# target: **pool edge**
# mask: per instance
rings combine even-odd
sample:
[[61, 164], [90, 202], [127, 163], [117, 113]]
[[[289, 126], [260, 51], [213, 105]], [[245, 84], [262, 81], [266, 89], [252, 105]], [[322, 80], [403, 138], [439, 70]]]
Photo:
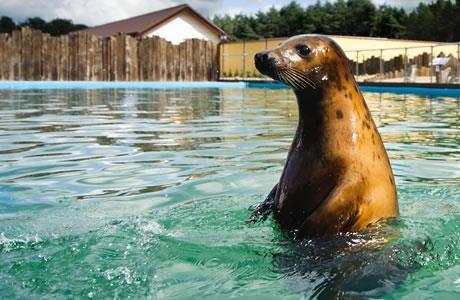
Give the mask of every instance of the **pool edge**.
[[[223, 80], [221, 81], [181, 82], [176, 82], [168, 81], [164, 82], [152, 81], [148, 82], [132, 81], [113, 81], [109, 82], [105, 81], [0, 81], [0, 90], [34, 90], [57, 89], [85, 89], [89, 90], [98, 89], [187, 89], [210, 88], [237, 88], [235, 89], [250, 88], [283, 89], [289, 86], [278, 82], [262, 80]], [[435, 96], [460, 97], [460, 85], [452, 84], [432, 84], [410, 83], [380, 83], [360, 82], [360, 87], [363, 92], [387, 93], [402, 94], [411, 94]]]

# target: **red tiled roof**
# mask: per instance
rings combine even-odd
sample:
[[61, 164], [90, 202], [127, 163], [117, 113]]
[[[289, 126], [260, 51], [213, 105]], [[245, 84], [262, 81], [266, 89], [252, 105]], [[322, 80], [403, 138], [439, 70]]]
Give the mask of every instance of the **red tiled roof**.
[[184, 11], [189, 12], [196, 17], [213, 31], [220, 36], [222, 35], [226, 36], [225, 32], [213, 24], [197, 12], [187, 4], [183, 4], [178, 6], [172, 7], [165, 9], [126, 19], [105, 24], [82, 30], [82, 31], [94, 34], [99, 36], [106, 37], [118, 34], [119, 33], [124, 33], [132, 35], [141, 35], [180, 13]]

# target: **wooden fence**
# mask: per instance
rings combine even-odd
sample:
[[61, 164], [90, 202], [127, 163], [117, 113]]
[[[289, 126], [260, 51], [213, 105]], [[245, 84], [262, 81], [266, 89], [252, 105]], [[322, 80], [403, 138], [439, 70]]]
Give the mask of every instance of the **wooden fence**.
[[0, 34], [0, 80], [77, 80], [100, 81], [210, 81], [218, 80], [218, 63], [219, 59], [216, 45], [208, 41], [193, 39], [187, 40], [177, 46], [163, 39], [158, 37], [140, 39], [122, 34], [108, 38], [101, 38], [82, 32], [73, 33], [56, 37], [28, 28], [23, 28], [19, 31], [15, 31], [10, 34]]

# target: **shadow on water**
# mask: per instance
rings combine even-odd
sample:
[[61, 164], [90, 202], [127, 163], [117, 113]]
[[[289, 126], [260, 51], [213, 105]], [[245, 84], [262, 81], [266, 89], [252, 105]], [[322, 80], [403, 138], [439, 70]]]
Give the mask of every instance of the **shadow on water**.
[[426, 260], [431, 261], [430, 264], [441, 265], [441, 260], [431, 238], [427, 236], [418, 240], [403, 240], [401, 229], [405, 226], [401, 219], [393, 219], [377, 224], [365, 232], [355, 233], [347, 233], [307, 240], [297, 243], [285, 243], [286, 252], [273, 254], [273, 263], [285, 276], [286, 283], [293, 292], [301, 294], [310, 299], [370, 299], [381, 298], [390, 294], [402, 286], [411, 276], [426, 266]]

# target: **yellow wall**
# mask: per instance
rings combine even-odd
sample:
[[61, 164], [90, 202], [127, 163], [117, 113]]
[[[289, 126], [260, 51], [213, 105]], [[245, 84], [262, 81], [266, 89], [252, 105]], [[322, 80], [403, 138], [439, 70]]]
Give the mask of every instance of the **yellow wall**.
[[[407, 47], [407, 53], [408, 59], [426, 52], [430, 55], [433, 46], [433, 56], [435, 57], [441, 52], [447, 55], [451, 54], [457, 57], [459, 49], [457, 44], [448, 44], [436, 42], [423, 41], [403, 40], [379, 38], [344, 36], [329, 36], [339, 44], [351, 60], [356, 61], [358, 53], [358, 61], [361, 62], [373, 56], [378, 57], [381, 55], [384, 60], [389, 60], [400, 55], [405, 55]], [[257, 52], [274, 47], [287, 38], [271, 38], [273, 39], [226, 43], [221, 45], [221, 75], [224, 77], [231, 75], [241, 77], [246, 73], [247, 78], [259, 75], [254, 66], [254, 56]]]

